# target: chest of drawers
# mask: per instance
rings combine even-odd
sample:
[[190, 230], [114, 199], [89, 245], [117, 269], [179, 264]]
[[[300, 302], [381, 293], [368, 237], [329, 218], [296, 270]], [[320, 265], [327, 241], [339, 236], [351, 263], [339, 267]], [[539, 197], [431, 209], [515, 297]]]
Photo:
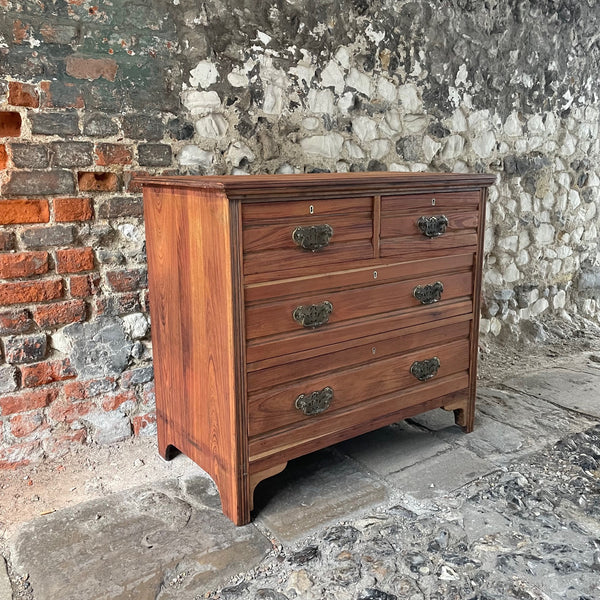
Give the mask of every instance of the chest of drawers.
[[488, 175], [369, 173], [268, 176], [150, 177], [143, 179], [156, 395], [159, 452], [166, 458], [181, 450], [212, 476], [221, 494], [223, 512], [236, 524], [249, 523], [254, 488], [260, 481], [283, 470], [289, 460], [365, 432], [438, 407], [453, 410], [458, 424], [467, 432], [473, 428], [484, 208], [487, 188], [495, 179]]

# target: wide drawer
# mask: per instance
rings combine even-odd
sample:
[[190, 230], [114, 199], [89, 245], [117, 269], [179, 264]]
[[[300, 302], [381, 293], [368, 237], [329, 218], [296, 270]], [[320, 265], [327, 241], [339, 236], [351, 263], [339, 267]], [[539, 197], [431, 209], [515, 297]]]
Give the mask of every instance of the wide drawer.
[[306, 329], [312, 332], [317, 345], [320, 331], [334, 324], [413, 307], [421, 307], [433, 304], [443, 304], [459, 298], [471, 297], [473, 287], [472, 272], [469, 270], [456, 273], [438, 273], [407, 280], [336, 291], [324, 290], [317, 293], [307, 293], [273, 302], [265, 302], [246, 307], [246, 332], [248, 340]]
[[[249, 393], [249, 435], [254, 436], [311, 419], [317, 421], [321, 416], [398, 391], [416, 387], [422, 389], [453, 374], [468, 370], [469, 366], [470, 343], [468, 339], [461, 339], [456, 341], [429, 347], [348, 369], [344, 369], [300, 380], [261, 392]], [[420, 381], [419, 376], [426, 379]]]
[[262, 273], [283, 272], [301, 269], [319, 270], [339, 262], [367, 260], [373, 258], [373, 199], [368, 197], [330, 200], [303, 200], [262, 203], [242, 203], [242, 226], [244, 275], [250, 276]]

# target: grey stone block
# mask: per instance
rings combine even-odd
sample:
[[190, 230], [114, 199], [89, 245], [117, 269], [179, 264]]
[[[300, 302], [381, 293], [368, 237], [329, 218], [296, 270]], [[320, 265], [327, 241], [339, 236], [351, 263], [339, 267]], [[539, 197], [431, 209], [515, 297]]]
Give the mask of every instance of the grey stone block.
[[15, 167], [21, 168], [38, 169], [47, 167], [49, 165], [48, 148], [40, 144], [27, 144], [19, 143], [17, 144], [11, 144], [11, 150], [13, 163]]
[[27, 248], [40, 248], [48, 246], [65, 246], [70, 244], [74, 241], [75, 231], [72, 226], [68, 226], [54, 225], [56, 226], [28, 228], [22, 234], [22, 241]]
[[31, 121], [32, 134], [53, 135], [63, 135], [67, 136], [79, 134], [78, 114], [72, 110], [71, 112], [41, 113], [30, 113], [29, 117]]

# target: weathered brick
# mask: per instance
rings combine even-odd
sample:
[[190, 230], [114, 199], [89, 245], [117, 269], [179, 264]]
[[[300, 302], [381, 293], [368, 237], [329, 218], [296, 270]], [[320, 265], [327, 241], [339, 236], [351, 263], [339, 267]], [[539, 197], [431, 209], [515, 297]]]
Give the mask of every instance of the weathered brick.
[[50, 135], [71, 136], [79, 134], [79, 127], [78, 116], [76, 112], [72, 112], [38, 113], [33, 113], [29, 115], [31, 125], [32, 133], [38, 135]]
[[86, 116], [83, 123], [83, 131], [85, 135], [96, 137], [109, 137], [117, 134], [119, 130], [118, 126], [112, 118], [102, 113], [94, 113]]
[[140, 144], [138, 147], [138, 163], [142, 166], [169, 166], [172, 161], [172, 151], [170, 146], [165, 144]]
[[10, 427], [11, 433], [14, 437], [19, 438], [27, 437], [42, 426], [45, 422], [44, 414], [39, 411], [32, 413], [14, 415], [10, 420]]
[[164, 126], [160, 118], [152, 115], [144, 114], [133, 114], [122, 117], [122, 126], [125, 136], [131, 139], [143, 139], [151, 141], [156, 141], [162, 139], [164, 132]]
[[75, 233], [73, 226], [55, 225], [54, 226], [30, 228], [21, 233], [21, 238], [24, 244], [28, 248], [38, 248], [48, 246], [65, 246], [70, 244], [74, 241]]
[[126, 192], [134, 194], [138, 194], [142, 193], [143, 189], [142, 185], [137, 178], [140, 176], [144, 176], [150, 174], [146, 171], [129, 171], [124, 174], [124, 188]]
[[60, 81], [43, 81], [40, 85], [43, 92], [43, 96], [41, 104], [42, 108], [84, 108], [84, 100], [80, 92], [80, 87], [71, 83], [67, 83]]
[[150, 426], [156, 423], [156, 413], [149, 413], [149, 414], [133, 416], [132, 420], [132, 424], [133, 430], [135, 436], [149, 434], [154, 433], [154, 428]]
[[136, 398], [135, 394], [132, 389], [127, 391], [122, 391], [115, 394], [107, 397], [103, 400], [101, 405], [104, 411], [111, 411], [116, 409], [120, 406], [126, 402], [136, 402]]
[[0, 312], [0, 335], [13, 335], [25, 333], [31, 330], [34, 325], [30, 312], [25, 309], [19, 309]]
[[79, 190], [89, 192], [97, 191], [104, 192], [114, 192], [120, 190], [120, 183], [118, 175], [116, 173], [106, 172], [79, 172], [78, 175]]
[[116, 196], [112, 196], [103, 203], [99, 209], [99, 217], [104, 218], [135, 217], [139, 217], [143, 216], [143, 203], [141, 197]]
[[68, 399], [59, 399], [51, 404], [48, 410], [47, 415], [51, 420], [56, 422], [71, 423], [90, 413], [97, 408], [93, 401], [78, 401], [74, 402]]
[[34, 85], [14, 81], [10, 81], [9, 84], [9, 90], [8, 103], [13, 106], [19, 106], [33, 108], [39, 108], [39, 93]]
[[19, 137], [21, 134], [21, 127], [22, 119], [20, 113], [15, 111], [2, 111], [0, 114], [0, 137]]
[[103, 78], [109, 81], [114, 81], [118, 68], [118, 64], [114, 59], [106, 58], [90, 58], [73, 55], [69, 55], [66, 61], [66, 70], [67, 74], [74, 78], [92, 80]]
[[5, 338], [4, 343], [5, 358], [8, 363], [13, 364], [18, 364], [36, 362], [45, 359], [47, 348], [47, 338], [45, 334], [30, 334], [23, 336], [12, 336]]
[[0, 255], [0, 278], [7, 279], [32, 276], [42, 274], [48, 272], [48, 252], [23, 252]]
[[144, 269], [125, 269], [127, 270], [111, 271], [106, 273], [107, 279], [112, 289], [117, 292], [129, 292], [148, 287], [147, 286], [147, 271]]
[[94, 295], [100, 291], [100, 276], [96, 274], [90, 274], [88, 275], [75, 275], [70, 277], [69, 283], [70, 295], [74, 298], [83, 298]]
[[61, 24], [50, 21], [41, 26], [39, 31], [44, 41], [45, 42], [51, 44], [60, 44], [65, 45], [70, 44], [75, 41], [79, 36], [79, 32], [78, 28], [72, 25]]
[[16, 199], [12, 200], [0, 200], [0, 224], [4, 225], [11, 224], [44, 223], [49, 221], [50, 216], [48, 200], [43, 199]]
[[11, 144], [11, 149], [13, 164], [18, 168], [41, 169], [49, 166], [49, 162], [48, 150], [44, 145], [38, 144], [15, 143]]
[[61, 298], [63, 293], [63, 283], [61, 279], [45, 279], [47, 280], [4, 283], [0, 283], [0, 305], [6, 305], [37, 302], [43, 302], [55, 299]]
[[91, 198], [57, 198], [53, 200], [54, 208], [54, 217], [56, 222], [64, 222], [85, 221], [93, 218], [93, 204]]
[[67, 301], [51, 303], [38, 306], [32, 309], [32, 313], [33, 319], [41, 329], [46, 329], [74, 322], [80, 322], [84, 320], [86, 315], [86, 306], [84, 300], [71, 300]]
[[53, 435], [42, 440], [42, 447], [47, 456], [56, 457], [60, 457], [67, 453], [73, 444], [81, 444], [85, 442], [87, 437], [87, 431], [83, 428], [72, 431], [70, 430], [66, 433], [60, 430], [54, 430]]
[[91, 143], [87, 142], [54, 142], [51, 146], [53, 155], [52, 160], [53, 166], [60, 167], [76, 167], [87, 166], [93, 163], [93, 159], [92, 155], [93, 147]]
[[77, 374], [75, 370], [72, 366], [69, 359], [64, 359], [37, 363], [20, 367], [21, 377], [23, 387], [37, 387], [55, 382], [74, 378]]
[[96, 157], [96, 164], [100, 166], [117, 165], [127, 165], [132, 163], [132, 152], [130, 147], [121, 144], [103, 143], [101, 144], [97, 144], [95, 149]]
[[43, 456], [43, 451], [39, 439], [18, 444], [14, 444], [6, 448], [0, 449], [0, 470], [12, 470], [29, 464], [33, 461], [39, 461]]
[[55, 388], [44, 388], [24, 391], [15, 395], [10, 395], [0, 396], [0, 411], [3, 416], [12, 414], [25, 412], [45, 407], [51, 404], [58, 396], [59, 390]]
[[123, 372], [121, 379], [121, 386], [126, 389], [139, 384], [144, 384], [150, 382], [153, 378], [153, 366], [145, 366]]
[[70, 400], [83, 400], [106, 394], [115, 390], [117, 386], [114, 378], [108, 377], [88, 380], [84, 381], [74, 381], [66, 383], [64, 387], [64, 393], [66, 398]]
[[9, 251], [15, 249], [16, 245], [16, 235], [13, 231], [8, 231], [0, 230], [0, 251]]
[[33, 171], [13, 171], [10, 176], [9, 181], [4, 185], [2, 190], [5, 195], [17, 196], [44, 195], [67, 195], [75, 193], [75, 187], [73, 175], [70, 171], [65, 170], [43, 171], [31, 170]]
[[84, 248], [73, 248], [61, 250], [57, 250], [56, 255], [56, 267], [58, 273], [75, 273], [94, 269], [94, 255], [91, 246]]
[[96, 302], [96, 308], [97, 314], [104, 314], [118, 316], [135, 312], [140, 312], [142, 308], [138, 292], [128, 292], [121, 294], [116, 294], [106, 297], [98, 298]]
[[7, 168], [8, 164], [8, 155], [6, 149], [6, 145], [4, 144], [0, 144], [0, 170], [4, 170]]
[[13, 34], [13, 42], [16, 44], [22, 44], [32, 33], [31, 29], [31, 25], [27, 23], [23, 23], [19, 18], [13, 22], [12, 32]]
[[11, 365], [2, 365], [0, 368], [0, 394], [5, 394], [13, 392], [18, 389], [18, 385], [17, 378], [18, 372], [17, 368]]

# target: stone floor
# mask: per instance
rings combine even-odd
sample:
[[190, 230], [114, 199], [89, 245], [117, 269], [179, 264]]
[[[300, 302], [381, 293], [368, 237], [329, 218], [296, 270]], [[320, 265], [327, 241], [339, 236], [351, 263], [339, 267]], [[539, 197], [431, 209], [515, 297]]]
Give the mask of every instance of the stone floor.
[[133, 483], [30, 518], [22, 515], [3, 530], [6, 565], [0, 560], [0, 599], [55, 600], [191, 600], [197, 598], [381, 600], [407, 599], [534, 600], [599, 600], [600, 594], [600, 365], [597, 354], [586, 352], [566, 357], [534, 372], [514, 375], [479, 387], [475, 432], [465, 436], [453, 423], [451, 412], [433, 411], [291, 462], [284, 472], [258, 485], [255, 498], [255, 518], [250, 525], [235, 528], [221, 513], [218, 495], [210, 479], [182, 455], [170, 463], [156, 463], [149, 482], [132, 487]]

